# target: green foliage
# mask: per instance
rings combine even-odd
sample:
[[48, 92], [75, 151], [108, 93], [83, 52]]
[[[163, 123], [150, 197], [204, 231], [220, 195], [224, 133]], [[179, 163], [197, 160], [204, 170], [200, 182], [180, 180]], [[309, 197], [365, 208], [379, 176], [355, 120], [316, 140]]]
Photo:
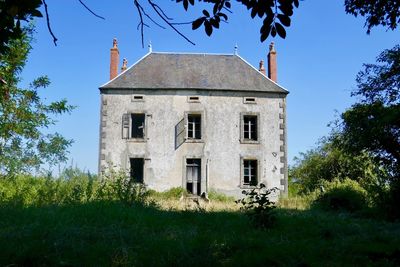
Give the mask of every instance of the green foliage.
[[0, 3], [0, 44], [0, 54], [7, 51], [10, 45], [10, 40], [20, 39], [23, 34], [23, 30], [21, 27], [21, 21], [28, 21], [36, 17], [42, 17], [41, 13], [38, 9], [42, 4], [42, 0], [21, 0], [17, 1], [13, 0], [2, 0]]
[[388, 174], [375, 162], [369, 154], [362, 152], [356, 155], [347, 152], [335, 145], [334, 140], [341, 136], [336, 134], [321, 141], [318, 147], [305, 153], [301, 153], [300, 157], [296, 157], [294, 166], [290, 166], [289, 171], [289, 190], [295, 190], [301, 194], [307, 194], [317, 189], [326, 181], [333, 181], [336, 179], [342, 181], [349, 179], [355, 180], [365, 188], [383, 184], [382, 178]]
[[18, 175], [11, 178], [0, 178], [0, 205], [25, 206], [37, 206], [60, 205], [86, 203], [94, 201], [114, 201], [123, 203], [127, 205], [148, 205], [153, 204], [148, 198], [149, 194], [145, 186], [134, 182], [122, 172], [116, 171], [105, 172], [101, 179], [90, 173], [86, 173], [76, 168], [69, 167], [63, 170], [58, 178], [54, 178], [50, 176], [35, 177], [28, 175]]
[[331, 182], [325, 182], [322, 188], [324, 191], [316, 198], [312, 204], [312, 207], [316, 207], [328, 211], [335, 211], [358, 212], [363, 210], [368, 207], [367, 194], [366, 190], [361, 187], [357, 182], [349, 179], [345, 179], [344, 181], [335, 180]]
[[398, 45], [393, 48], [383, 51], [377, 59], [377, 64], [368, 64], [364, 65], [364, 70], [360, 71], [357, 76], [357, 89], [351, 94], [360, 97], [359, 102], [355, 104], [349, 109], [342, 114], [342, 124], [338, 127], [341, 132], [341, 137], [336, 140], [336, 145], [340, 147], [348, 153], [355, 155], [366, 152], [374, 158], [375, 162], [378, 162], [381, 168], [386, 170], [387, 175], [382, 177], [389, 189], [384, 196], [385, 190], [379, 190], [380, 197], [386, 204], [381, 201], [377, 203], [386, 209], [390, 217], [397, 214], [400, 219], [400, 206], [391, 200], [396, 199], [397, 188], [400, 183], [400, 92], [400, 46]]
[[208, 193], [208, 198], [211, 200], [227, 203], [236, 201], [235, 200], [235, 198], [231, 196], [228, 196], [222, 193], [218, 192], [215, 190], [211, 189]]
[[22, 80], [21, 74], [27, 60], [27, 57], [31, 49], [32, 35], [33, 30], [30, 28], [25, 28], [20, 39], [14, 39], [9, 41], [9, 49], [4, 53], [0, 54], [0, 169], [0, 175], [14, 175], [20, 172], [28, 171], [33, 168], [37, 168], [44, 163], [55, 164], [66, 161], [67, 149], [73, 141], [67, 140], [57, 133], [44, 133], [43, 129], [48, 128], [56, 122], [53, 116], [65, 113], [69, 113], [73, 108], [64, 100], [45, 104], [38, 94], [38, 89], [48, 87], [50, 83], [49, 79], [45, 76], [40, 77], [33, 81], [28, 88], [19, 88], [18, 83]]
[[242, 205], [240, 210], [244, 210], [256, 227], [267, 229], [274, 226], [276, 221], [276, 215], [273, 210], [276, 208], [275, 203], [270, 200], [270, 195], [274, 193], [279, 189], [276, 188], [266, 189], [265, 185], [261, 183], [259, 188], [255, 188], [247, 191], [245, 189], [242, 193], [246, 196], [244, 198], [234, 201], [237, 203]]
[[184, 188], [180, 187], [174, 187], [170, 189], [162, 192], [158, 192], [154, 190], [148, 190], [149, 195], [153, 197], [164, 199], [178, 199], [183, 196], [187, 196], [188, 194], [188, 193]]
[[355, 16], [359, 16], [358, 15], [366, 17], [365, 25], [367, 28], [367, 33], [369, 34], [372, 28], [379, 25], [385, 26], [389, 29], [393, 30], [397, 27], [400, 20], [400, 2], [396, 0], [377, 0], [371, 1], [349, 0], [345, 0], [345, 8], [346, 12]]
[[116, 170], [111, 168], [106, 171], [102, 172], [102, 178], [100, 182], [99, 187], [97, 194], [98, 198], [104, 200], [118, 200], [128, 205], [142, 205], [146, 204], [149, 193], [146, 188], [144, 184], [135, 182], [135, 179], [130, 178], [126, 171], [120, 170]]

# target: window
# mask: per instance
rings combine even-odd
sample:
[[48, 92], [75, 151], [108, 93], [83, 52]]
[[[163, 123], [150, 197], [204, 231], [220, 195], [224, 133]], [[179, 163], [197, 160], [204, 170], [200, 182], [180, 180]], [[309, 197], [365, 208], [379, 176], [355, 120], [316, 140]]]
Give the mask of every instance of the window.
[[130, 178], [134, 180], [137, 183], [143, 183], [144, 173], [144, 159], [142, 158], [130, 158]]
[[196, 195], [200, 195], [201, 193], [201, 159], [190, 158], [186, 158], [186, 188], [189, 193]]
[[188, 114], [187, 121], [188, 125], [187, 126], [187, 138], [190, 139], [201, 139], [201, 115], [199, 114]]
[[146, 114], [144, 113], [127, 113], [122, 115], [122, 138], [125, 139], [133, 139], [137, 141], [144, 141], [146, 136]]
[[200, 102], [200, 97], [198, 96], [188, 96], [187, 100], [189, 103], [196, 102]]
[[131, 114], [131, 122], [132, 120], [131, 126], [132, 124], [131, 131], [131, 138], [144, 138], [145, 122], [145, 114]]
[[243, 139], [246, 140], [256, 141], [258, 140], [257, 133], [257, 116], [255, 115], [244, 115], [243, 118]]
[[144, 102], [144, 96], [142, 95], [133, 95], [131, 99], [132, 102]]
[[242, 101], [246, 104], [256, 104], [256, 98], [254, 97], [244, 97], [244, 101]]
[[253, 186], [257, 185], [258, 181], [258, 164], [257, 160], [243, 159], [243, 177], [242, 184], [244, 185]]

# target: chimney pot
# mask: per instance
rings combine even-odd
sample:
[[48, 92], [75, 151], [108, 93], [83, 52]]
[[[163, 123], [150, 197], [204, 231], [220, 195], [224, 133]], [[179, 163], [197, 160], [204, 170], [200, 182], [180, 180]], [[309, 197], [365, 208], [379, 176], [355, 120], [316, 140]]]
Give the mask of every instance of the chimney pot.
[[124, 58], [123, 61], [121, 69], [121, 72], [125, 71], [127, 68], [127, 66], [128, 62], [126, 58]]
[[117, 40], [115, 37], [113, 40], [113, 46], [110, 50], [110, 80], [114, 79], [118, 74], [119, 57], [119, 53]]
[[266, 70], [264, 65], [264, 61], [262, 59], [259, 64], [259, 70], [262, 74], [266, 75]]
[[272, 81], [277, 82], [277, 67], [276, 54], [277, 54], [275, 49], [274, 42], [271, 42], [270, 47], [269, 45], [268, 63], [268, 76]]

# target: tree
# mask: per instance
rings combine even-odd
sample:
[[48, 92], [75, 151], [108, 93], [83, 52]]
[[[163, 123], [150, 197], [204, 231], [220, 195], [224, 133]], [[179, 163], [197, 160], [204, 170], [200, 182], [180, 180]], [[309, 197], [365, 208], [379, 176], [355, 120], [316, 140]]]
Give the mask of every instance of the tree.
[[[189, 38], [182, 34], [178, 28], [179, 25], [183, 25], [190, 24], [193, 30], [199, 29], [202, 25], [205, 32], [209, 37], [215, 29], [219, 29], [221, 22], [227, 22], [232, 13], [232, 2], [236, 2], [244, 8], [250, 11], [251, 19], [257, 16], [263, 20], [260, 30], [260, 38], [261, 42], [265, 41], [269, 35], [273, 37], [277, 35], [282, 38], [286, 37], [286, 28], [291, 26], [291, 18], [294, 12], [294, 8], [299, 6], [299, 0], [175, 0], [171, 1], [183, 6], [184, 11], [188, 11], [190, 7], [201, 2], [210, 5], [210, 9], [204, 9], [201, 15], [189, 22], [181, 23], [176, 23], [173, 19], [166, 15], [165, 11], [157, 4], [164, 0], [133, 0], [133, 3], [136, 8], [139, 19], [139, 27], [142, 37], [142, 46], [143, 42], [144, 28], [149, 26], [149, 22], [153, 23], [158, 26], [165, 28], [164, 26], [156, 22], [156, 18], [161, 19], [163, 24], [169, 27], [189, 42], [194, 44]], [[51, 29], [49, 15], [46, 0], [2, 0], [0, 4], [0, 53], [6, 49], [8, 45], [8, 40], [20, 36], [21, 21], [27, 21], [36, 17], [44, 17], [39, 9], [43, 5], [45, 9], [45, 13], [48, 29], [53, 38], [55, 45], [57, 40]], [[380, 25], [387, 27], [393, 31], [400, 21], [400, 2], [396, 0], [373, 0], [369, 1], [357, 0], [345, 0], [344, 4], [346, 13], [356, 16], [366, 16], [366, 21], [367, 33], [370, 33], [371, 28]], [[104, 19], [89, 8], [82, 0], [77, 0], [81, 5], [96, 17]]]
[[382, 178], [386, 176], [386, 171], [379, 166], [368, 153], [362, 152], [355, 155], [348, 152], [337, 146], [335, 140], [340, 138], [341, 134], [336, 132], [327, 137], [322, 139], [317, 147], [304, 153], [301, 153], [299, 157], [294, 157], [295, 164], [289, 168], [289, 179], [298, 188], [299, 193], [306, 194], [319, 189], [322, 184], [326, 181], [331, 182], [335, 180], [343, 181], [349, 179], [356, 181], [367, 191], [371, 191], [373, 187], [380, 186], [385, 182]]
[[400, 22], [400, 1], [396, 0], [375, 0], [371, 1], [359, 0], [345, 0], [345, 7], [346, 13], [356, 16], [360, 15], [366, 18], [365, 27], [367, 27], [367, 33], [369, 34], [372, 28], [379, 25], [385, 26], [389, 29], [393, 30], [397, 27]]
[[21, 80], [20, 76], [27, 60], [27, 57], [31, 48], [30, 44], [32, 40], [32, 28], [26, 28], [21, 30], [21, 37], [18, 39], [13, 39], [9, 41], [9, 47], [6, 52], [0, 55], [0, 75], [1, 79], [0, 86], [0, 175], [6, 174], [11, 175], [17, 172], [23, 171], [27, 171], [34, 167], [38, 167], [44, 163], [54, 164], [66, 160], [66, 150], [72, 141], [67, 140], [58, 133], [50, 134], [43, 133], [50, 126], [56, 122], [52, 116], [72, 111], [73, 107], [67, 104], [66, 99], [48, 104], [44, 104], [38, 93], [38, 89], [48, 87], [50, 82], [47, 76], [43, 76], [36, 79], [30, 84], [29, 88], [21, 88], [17, 85]]
[[388, 178], [386, 181], [390, 188], [388, 193], [382, 198], [381, 205], [387, 212], [388, 218], [400, 218], [400, 209], [398, 205], [400, 202], [400, 91], [400, 46], [398, 45], [393, 48], [383, 51], [377, 59], [378, 64], [368, 64], [364, 65], [364, 69], [358, 73], [357, 80], [357, 88], [351, 95], [360, 97], [359, 102], [355, 104], [341, 115], [343, 121], [341, 126], [342, 138], [338, 140], [338, 145], [351, 154], [356, 154], [366, 152], [373, 156], [380, 165], [387, 170]]
[[364, 69], [357, 74], [357, 88], [351, 95], [360, 97], [359, 102], [355, 104], [348, 110], [342, 114], [343, 123], [342, 126], [343, 138], [339, 141], [346, 150], [357, 153], [363, 151], [369, 151], [378, 160], [388, 168], [393, 176], [400, 181], [400, 73], [400, 46], [398, 45], [393, 48], [383, 51], [377, 59], [378, 64], [365, 64]]

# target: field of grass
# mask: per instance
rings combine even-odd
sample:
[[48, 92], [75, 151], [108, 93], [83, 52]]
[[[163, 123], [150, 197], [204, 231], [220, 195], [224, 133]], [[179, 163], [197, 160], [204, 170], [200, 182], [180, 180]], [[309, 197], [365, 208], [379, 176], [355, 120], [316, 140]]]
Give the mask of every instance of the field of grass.
[[158, 199], [159, 205], [138, 205], [128, 206], [116, 201], [95, 201], [58, 205], [30, 206], [0, 205], [0, 266], [244, 266], [400, 266], [400, 224], [374, 220], [356, 218], [345, 214], [334, 214], [313, 210], [277, 208], [277, 223], [274, 228], [266, 230], [255, 229], [247, 217], [237, 209], [234, 203], [213, 201], [199, 209], [189, 209], [186, 202]]

